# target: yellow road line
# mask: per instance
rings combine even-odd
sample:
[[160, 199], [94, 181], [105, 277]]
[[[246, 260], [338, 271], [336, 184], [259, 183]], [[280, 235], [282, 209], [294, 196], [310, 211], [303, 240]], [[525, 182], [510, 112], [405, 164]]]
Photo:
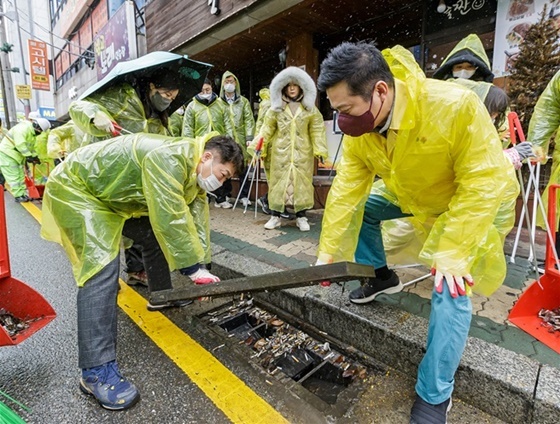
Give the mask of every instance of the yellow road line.
[[[162, 313], [147, 311], [145, 299], [121, 280], [121, 288], [118, 298], [118, 304], [130, 318], [206, 395], [233, 423], [247, 423], [254, 424], [261, 423], [272, 424], [289, 423], [286, 419], [211, 354], [178, 327]], [[34, 203], [21, 203], [37, 221], [41, 222], [42, 212]]]
[[24, 203], [19, 203], [38, 221], [40, 225], [41, 224], [42, 214], [41, 210], [34, 204], [30, 202], [22, 202]]
[[172, 360], [186, 373], [189, 377], [228, 417], [233, 423], [288, 423], [283, 417], [205, 349], [175, 325], [161, 313], [149, 312], [146, 308], [146, 300], [135, 291], [122, 282], [118, 300], [119, 305], [129, 316], [162, 350]]

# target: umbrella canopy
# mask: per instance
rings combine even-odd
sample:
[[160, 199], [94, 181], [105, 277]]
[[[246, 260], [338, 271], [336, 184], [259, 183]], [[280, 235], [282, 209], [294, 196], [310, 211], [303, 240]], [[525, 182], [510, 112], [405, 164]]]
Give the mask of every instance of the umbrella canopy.
[[126, 82], [134, 86], [140, 80], [148, 81], [153, 77], [158, 77], [165, 73], [171, 74], [179, 89], [179, 93], [168, 109], [170, 114], [176, 110], [201, 91], [205, 79], [212, 65], [192, 60], [185, 56], [169, 52], [157, 51], [145, 55], [139, 58], [128, 61], [118, 63], [104, 78], [93, 85], [80, 96], [80, 101], [93, 94], [105, 90], [114, 85]]

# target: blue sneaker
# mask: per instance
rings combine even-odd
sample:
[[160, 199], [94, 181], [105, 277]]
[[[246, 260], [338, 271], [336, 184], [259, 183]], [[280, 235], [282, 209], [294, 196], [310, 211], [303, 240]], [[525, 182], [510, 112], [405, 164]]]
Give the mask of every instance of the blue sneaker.
[[80, 389], [86, 394], [93, 395], [102, 407], [109, 410], [123, 410], [129, 408], [138, 402], [140, 395], [136, 387], [131, 383], [125, 380], [119, 371], [116, 361], [111, 361], [100, 366], [87, 369], [82, 369], [82, 377], [80, 381]]

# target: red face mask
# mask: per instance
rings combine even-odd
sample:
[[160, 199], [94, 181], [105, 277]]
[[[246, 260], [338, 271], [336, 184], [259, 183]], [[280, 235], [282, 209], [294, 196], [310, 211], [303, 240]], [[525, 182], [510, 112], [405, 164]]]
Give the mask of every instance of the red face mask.
[[374, 124], [380, 113], [383, 106], [384, 99], [375, 117], [371, 113], [371, 108], [373, 100], [373, 94], [372, 96], [368, 110], [364, 114], [357, 116], [341, 113], [338, 116], [338, 126], [343, 133], [353, 137], [357, 137], [373, 130], [374, 128]]

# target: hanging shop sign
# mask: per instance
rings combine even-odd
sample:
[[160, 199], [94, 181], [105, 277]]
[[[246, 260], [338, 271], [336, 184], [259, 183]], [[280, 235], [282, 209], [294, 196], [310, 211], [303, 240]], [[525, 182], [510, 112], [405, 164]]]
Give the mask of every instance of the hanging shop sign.
[[136, 58], [137, 56], [135, 23], [134, 18], [134, 6], [132, 2], [126, 1], [100, 31], [94, 40], [94, 47], [98, 81], [101, 80], [118, 62]]
[[48, 71], [48, 63], [47, 46], [45, 42], [29, 39], [28, 42], [29, 60], [30, 64], [31, 84], [32, 88], [37, 90], [50, 91], [50, 81]]

